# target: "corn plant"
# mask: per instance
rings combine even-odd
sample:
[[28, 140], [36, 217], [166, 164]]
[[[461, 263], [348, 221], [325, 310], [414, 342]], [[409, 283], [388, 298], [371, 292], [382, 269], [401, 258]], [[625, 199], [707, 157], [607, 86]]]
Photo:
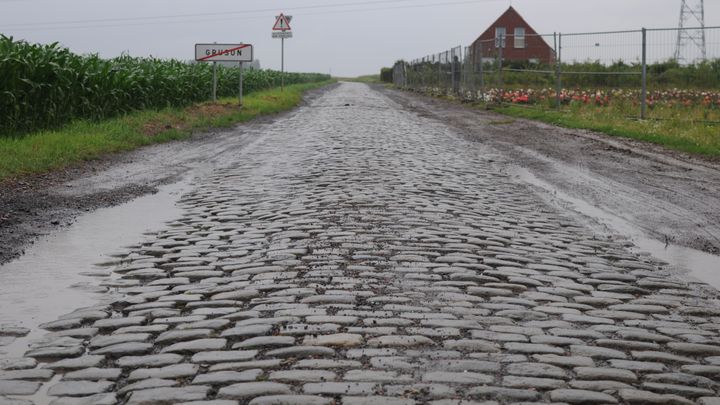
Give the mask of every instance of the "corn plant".
[[[0, 136], [16, 136], [39, 130], [58, 127], [75, 119], [99, 120], [137, 110], [184, 106], [209, 99], [211, 95], [212, 64], [199, 64], [181, 61], [131, 57], [126, 55], [107, 60], [94, 55], [77, 55], [55, 43], [47, 45], [33, 44], [0, 35]], [[279, 86], [281, 77], [279, 72], [268, 70], [250, 70], [245, 72], [244, 89], [247, 93]], [[234, 96], [238, 90], [238, 69], [218, 66], [218, 96]], [[329, 79], [328, 75], [308, 73], [285, 73], [285, 84], [317, 82]]]

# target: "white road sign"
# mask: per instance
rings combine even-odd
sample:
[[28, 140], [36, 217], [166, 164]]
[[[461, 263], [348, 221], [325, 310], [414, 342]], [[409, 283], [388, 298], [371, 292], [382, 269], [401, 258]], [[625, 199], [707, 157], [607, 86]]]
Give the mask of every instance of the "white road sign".
[[253, 62], [253, 46], [250, 44], [195, 44], [195, 60], [202, 62], [213, 62], [217, 61], [230, 62]]
[[275, 31], [277, 32], [272, 32], [272, 38], [282, 38], [284, 39], [293, 37], [293, 32], [291, 31]]

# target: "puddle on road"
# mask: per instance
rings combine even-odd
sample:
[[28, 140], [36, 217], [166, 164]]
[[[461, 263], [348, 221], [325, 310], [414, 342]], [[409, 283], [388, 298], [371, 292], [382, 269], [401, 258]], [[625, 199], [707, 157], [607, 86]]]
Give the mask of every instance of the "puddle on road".
[[82, 273], [108, 274], [111, 268], [95, 265], [109, 259], [105, 254], [120, 250], [125, 246], [141, 241], [144, 233], [160, 230], [165, 223], [179, 217], [182, 211], [175, 204], [189, 186], [187, 181], [161, 187], [156, 194], [140, 197], [122, 205], [97, 210], [77, 218], [76, 222], [69, 227], [42, 239], [26, 250], [25, 255], [0, 267], [0, 325], [23, 326], [33, 331], [27, 337], [15, 339], [11, 344], [0, 346], [0, 358], [22, 356], [31, 342], [47, 333], [38, 328], [39, 324], [56, 320], [60, 316], [82, 307], [96, 305], [108, 299], [109, 294], [98, 294], [97, 284], [102, 278], [87, 276]]
[[713, 255], [694, 249], [666, 243], [649, 237], [629, 221], [623, 218], [596, 207], [581, 199], [573, 197], [559, 190], [547, 182], [540, 179], [524, 168], [516, 167], [514, 171], [522, 181], [542, 189], [556, 198], [570, 204], [574, 210], [597, 221], [612, 231], [629, 239], [635, 245], [634, 252], [641, 254], [646, 253], [655, 258], [668, 263], [671, 270], [682, 274], [686, 274], [695, 279], [720, 289], [720, 256]]

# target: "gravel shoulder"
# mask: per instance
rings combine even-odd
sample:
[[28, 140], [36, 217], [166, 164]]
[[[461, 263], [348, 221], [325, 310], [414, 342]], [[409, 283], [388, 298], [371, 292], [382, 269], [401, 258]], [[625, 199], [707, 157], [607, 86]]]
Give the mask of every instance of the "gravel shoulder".
[[659, 146], [582, 130], [567, 129], [529, 120], [513, 118], [448, 101], [391, 89], [382, 89], [383, 93], [406, 108], [421, 116], [443, 122], [469, 139], [490, 145], [518, 166], [554, 189], [627, 221], [650, 237], [658, 240], [715, 254], [720, 253], [720, 179], [720, 163], [716, 160], [671, 151]]
[[[124, 203], [140, 196], [157, 192], [158, 186], [175, 182], [186, 176], [203, 173], [222, 166], [229, 156], [251, 143], [278, 118], [294, 114], [294, 110], [280, 114], [261, 117], [235, 128], [199, 133], [187, 140], [153, 145], [129, 152], [109, 155], [98, 160], [87, 162], [54, 172], [17, 179], [0, 183], [0, 265], [23, 254], [26, 247], [41, 237], [73, 223], [77, 216], [87, 212]], [[301, 105], [306, 105], [337, 85], [307, 92]]]

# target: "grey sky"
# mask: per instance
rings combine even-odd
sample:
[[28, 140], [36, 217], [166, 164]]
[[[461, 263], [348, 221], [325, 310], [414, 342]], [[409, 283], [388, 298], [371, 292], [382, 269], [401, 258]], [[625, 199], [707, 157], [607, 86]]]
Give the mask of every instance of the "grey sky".
[[[192, 59], [194, 42], [242, 42], [255, 44], [255, 55], [265, 68], [280, 68], [280, 41], [270, 37], [275, 15], [281, 11], [294, 16], [292, 26], [295, 37], [286, 42], [286, 65], [288, 70], [328, 72], [345, 77], [377, 72], [381, 66], [388, 66], [400, 58], [411, 59], [459, 45], [468, 45], [511, 4], [511, 3], [539, 33], [597, 31], [677, 26], [681, 0], [442, 0], [341, 0], [333, 2], [326, 0], [214, 0], [204, 1], [178, 0], [0, 0], [0, 32], [33, 42], [47, 43], [57, 41], [79, 53], [98, 53], [107, 58], [127, 52], [134, 56], [152, 56]], [[705, 0], [706, 26], [720, 26], [720, 0]], [[357, 4], [352, 6], [338, 6], [347, 3]]]

